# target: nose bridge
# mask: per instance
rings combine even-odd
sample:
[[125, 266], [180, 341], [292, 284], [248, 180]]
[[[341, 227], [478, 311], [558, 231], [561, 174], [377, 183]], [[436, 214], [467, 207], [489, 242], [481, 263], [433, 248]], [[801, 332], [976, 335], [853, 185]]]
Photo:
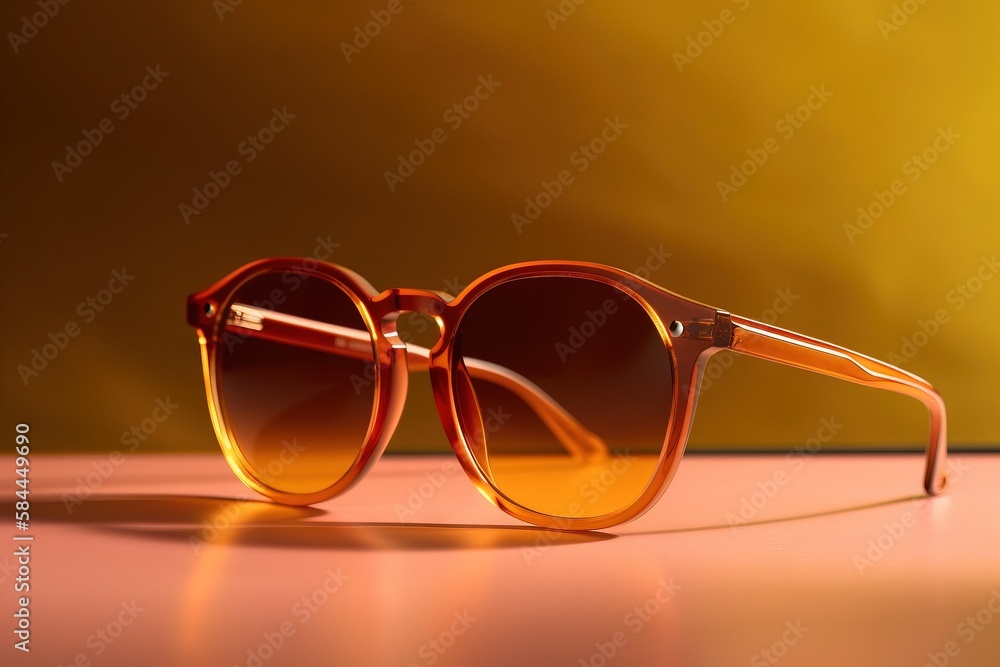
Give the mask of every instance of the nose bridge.
[[451, 295], [441, 291], [404, 288], [386, 290], [373, 299], [373, 303], [378, 306], [377, 312], [383, 332], [389, 335], [396, 334], [396, 321], [401, 314], [409, 312], [421, 313], [429, 316], [437, 322], [438, 327], [443, 333], [444, 325], [442, 317], [447, 303], [453, 299]]
[[445, 326], [442, 314], [448, 301], [453, 298], [448, 293], [426, 290], [404, 288], [387, 290], [375, 297], [372, 302], [376, 309], [374, 313], [378, 319], [378, 323], [384, 336], [396, 347], [406, 347], [408, 354], [407, 358], [410, 371], [428, 370], [429, 366], [430, 349], [407, 341], [407, 333], [400, 336], [397, 330], [397, 321], [402, 313], [421, 313], [431, 317], [436, 322], [439, 334], [439, 344], [443, 337]]
[[452, 300], [452, 296], [444, 292], [433, 290], [427, 290], [403, 288], [388, 290], [379, 295], [379, 300], [384, 296], [393, 306], [393, 310], [400, 312], [418, 312], [434, 317], [440, 316], [444, 311], [446, 303]]

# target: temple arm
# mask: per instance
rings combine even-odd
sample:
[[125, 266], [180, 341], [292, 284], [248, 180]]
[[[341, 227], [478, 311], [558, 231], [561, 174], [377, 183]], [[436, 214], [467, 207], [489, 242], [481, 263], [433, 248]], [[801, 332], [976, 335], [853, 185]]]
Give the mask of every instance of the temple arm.
[[[238, 335], [250, 335], [272, 341], [371, 362], [374, 358], [371, 336], [368, 331], [321, 322], [237, 303], [232, 305], [226, 321], [227, 329]], [[531, 408], [570, 454], [585, 459], [608, 456], [608, 448], [600, 438], [581, 424], [547, 393], [526, 377], [497, 364], [473, 358], [464, 358], [465, 365], [472, 377], [490, 382], [511, 392]], [[429, 350], [421, 346], [406, 344], [407, 358], [410, 370], [425, 371], [429, 369]]]
[[943, 400], [930, 384], [921, 378], [896, 367], [838, 346], [738, 316], [731, 315], [732, 336], [729, 348], [735, 351], [868, 386], [884, 389], [913, 397], [924, 403], [930, 414], [930, 438], [927, 449], [924, 483], [925, 491], [932, 496], [942, 492], [946, 484], [945, 465], [947, 445], [946, 412]]

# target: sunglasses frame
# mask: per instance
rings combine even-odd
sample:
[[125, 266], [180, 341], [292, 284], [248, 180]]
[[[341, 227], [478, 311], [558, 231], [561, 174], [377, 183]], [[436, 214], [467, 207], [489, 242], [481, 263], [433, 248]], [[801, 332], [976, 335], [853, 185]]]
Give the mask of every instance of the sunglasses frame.
[[[928, 382], [901, 369], [838, 346], [735, 315], [673, 293], [628, 272], [595, 263], [571, 261], [535, 261], [506, 266], [487, 273], [454, 297], [442, 292], [406, 288], [377, 291], [367, 280], [347, 268], [310, 259], [283, 257], [255, 261], [240, 268], [207, 289], [188, 296], [187, 321], [197, 329], [211, 420], [226, 459], [237, 476], [250, 488], [280, 503], [308, 506], [341, 494], [359, 481], [383, 453], [403, 411], [410, 370], [428, 370], [436, 406], [450, 444], [467, 475], [486, 498], [515, 518], [543, 527], [567, 530], [601, 529], [633, 520], [649, 509], [664, 492], [677, 469], [689, 435], [705, 365], [713, 354], [726, 349], [865, 385], [905, 394], [922, 401], [930, 413], [930, 437], [926, 452], [924, 489], [930, 496], [942, 492], [945, 486], [946, 414], [943, 401]], [[667, 428], [656, 471], [640, 495], [628, 508], [594, 517], [553, 516], [518, 504], [494, 486], [473, 449], [483, 446], [481, 438], [467, 437], [456, 401], [453, 344], [463, 315], [479, 295], [504, 282], [548, 275], [598, 281], [619, 289], [641, 305], [657, 329], [670, 358], [673, 391]], [[362, 316], [373, 344], [375, 400], [366, 437], [348, 473], [328, 487], [313, 493], [288, 493], [268, 485], [244, 458], [223, 415], [218, 379], [219, 347], [227, 324], [226, 311], [241, 286], [258, 275], [290, 272], [302, 278], [318, 278], [334, 284], [350, 297]], [[442, 335], [424, 358], [408, 352], [395, 327], [399, 316], [408, 312], [425, 313], [436, 321]]]

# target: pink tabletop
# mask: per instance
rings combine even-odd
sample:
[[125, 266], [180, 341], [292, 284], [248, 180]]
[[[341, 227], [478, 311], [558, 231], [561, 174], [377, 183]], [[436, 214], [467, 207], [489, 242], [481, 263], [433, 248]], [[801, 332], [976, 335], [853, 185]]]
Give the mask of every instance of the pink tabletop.
[[[564, 665], [568, 667], [618, 665], [998, 666], [1000, 658], [1000, 455], [953, 455], [949, 493], [931, 500], [921, 495], [921, 459], [913, 455], [822, 455], [806, 460], [774, 455], [690, 455], [657, 507], [635, 522], [597, 533], [563, 533], [537, 529], [511, 519], [480, 496], [451, 457], [385, 457], [355, 490], [313, 508], [284, 508], [251, 496], [217, 455], [130, 455], [121, 460], [87, 456], [32, 456], [29, 530], [14, 527], [14, 485], [6, 492], [9, 546], [0, 557], [4, 627], [3, 665], [208, 665], [252, 667], [298, 665]], [[30, 655], [14, 649], [18, 596], [30, 595]], [[17, 593], [19, 548], [29, 544], [30, 593]], [[5, 458], [6, 479], [12, 479], [13, 460]]]

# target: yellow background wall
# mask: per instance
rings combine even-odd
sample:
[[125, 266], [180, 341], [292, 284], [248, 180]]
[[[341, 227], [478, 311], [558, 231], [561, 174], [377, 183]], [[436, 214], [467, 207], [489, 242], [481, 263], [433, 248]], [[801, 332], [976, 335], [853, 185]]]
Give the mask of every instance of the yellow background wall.
[[[1000, 440], [998, 418], [1000, 281], [997, 277], [1000, 95], [1000, 5], [996, 2], [671, 2], [345, 3], [192, 1], [70, 3], [28, 38], [8, 38], [0, 62], [3, 89], [0, 272], [2, 422], [31, 421], [41, 450], [120, 450], [122, 435], [168, 397], [178, 408], [142, 445], [142, 451], [216, 448], [204, 401], [195, 335], [184, 322], [184, 297], [251, 259], [276, 255], [311, 255], [319, 237], [337, 245], [331, 258], [360, 272], [376, 285], [443, 289], [506, 263], [539, 258], [585, 259], [633, 269], [669, 252], [651, 279], [679, 293], [896, 362], [934, 382], [947, 401], [953, 445], [996, 446]], [[825, 417], [843, 425], [831, 445], [897, 445], [922, 441], [927, 419], [912, 401], [748, 359], [722, 359], [701, 402], [692, 446], [795, 445], [814, 435]], [[446, 448], [423, 377], [417, 375], [393, 450]], [[24, 383], [16, 368], [71, 321], [81, 330], [43, 371]], [[242, 169], [188, 225], [178, 207], [234, 158]], [[438, 127], [447, 137], [405, 181], [388, 188], [385, 173]], [[531, 224], [517, 229], [511, 218], [566, 168], [574, 180]], [[251, 163], [238, 147], [267, 123], [276, 107], [295, 117]], [[123, 267], [135, 278], [91, 321], [77, 308]], [[70, 173], [52, 166], [107, 117], [115, 128]], [[620, 135], [581, 172], [573, 153], [599, 135], [608, 119], [620, 121]], [[457, 128], [449, 109], [476, 92], [480, 77], [500, 83]], [[119, 98], [147, 78], [147, 66], [168, 73], [125, 118]], [[5, 2], [0, 24], [8, 33], [25, 33], [23, 18], [39, 11], [35, 2]], [[361, 47], [347, 47], [374, 13], [392, 19]], [[732, 171], [754, 155], [762, 165], [745, 164], [745, 184]], [[872, 212], [871, 224], [858, 225], [859, 206]]]

